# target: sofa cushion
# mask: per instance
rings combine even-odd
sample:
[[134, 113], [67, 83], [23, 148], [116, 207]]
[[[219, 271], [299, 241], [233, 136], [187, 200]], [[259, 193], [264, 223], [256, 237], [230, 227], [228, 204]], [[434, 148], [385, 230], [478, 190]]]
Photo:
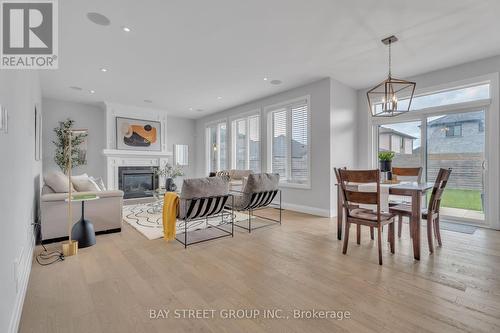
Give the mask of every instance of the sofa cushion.
[[101, 191], [97, 184], [92, 180], [90, 178], [85, 172], [84, 174], [75, 176], [72, 176], [71, 180], [74, 187], [78, 192], [100, 191]]
[[106, 188], [103, 180], [102, 177], [97, 177], [97, 178], [90, 176], [89, 178], [96, 184], [101, 191], [106, 191]]
[[[65, 193], [69, 192], [69, 186], [68, 177], [65, 175], [60, 171], [54, 171], [56, 172], [51, 172], [45, 175], [44, 180], [45, 184], [51, 188], [55, 193]], [[74, 188], [73, 185], [71, 184], [72, 190], [73, 192]]]

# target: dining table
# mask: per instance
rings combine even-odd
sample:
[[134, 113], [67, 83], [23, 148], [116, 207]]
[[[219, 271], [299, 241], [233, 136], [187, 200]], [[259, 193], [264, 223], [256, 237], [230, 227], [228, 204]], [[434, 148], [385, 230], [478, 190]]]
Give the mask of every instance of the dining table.
[[[411, 198], [411, 207], [410, 228], [410, 232], [412, 236], [414, 259], [420, 261], [421, 236], [422, 197], [433, 188], [434, 183], [424, 182], [425, 183], [409, 182], [389, 182], [387, 183], [380, 183], [381, 194], [394, 195]], [[342, 239], [343, 220], [344, 210], [343, 199], [341, 186], [337, 185], [337, 204], [337, 236], [338, 240]], [[348, 184], [349, 188], [358, 187], [366, 184]], [[377, 187], [374, 182], [374, 187]]]

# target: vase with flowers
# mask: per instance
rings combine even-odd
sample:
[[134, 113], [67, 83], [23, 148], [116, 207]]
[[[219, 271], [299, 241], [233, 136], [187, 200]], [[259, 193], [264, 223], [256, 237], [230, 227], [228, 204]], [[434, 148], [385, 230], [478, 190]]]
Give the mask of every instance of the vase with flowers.
[[177, 186], [174, 181], [176, 177], [180, 176], [184, 176], [184, 172], [181, 166], [177, 165], [172, 165], [168, 163], [162, 168], [158, 168], [155, 173], [159, 176], [164, 177], [165, 177], [165, 187], [166, 191], [173, 192], [177, 190]]

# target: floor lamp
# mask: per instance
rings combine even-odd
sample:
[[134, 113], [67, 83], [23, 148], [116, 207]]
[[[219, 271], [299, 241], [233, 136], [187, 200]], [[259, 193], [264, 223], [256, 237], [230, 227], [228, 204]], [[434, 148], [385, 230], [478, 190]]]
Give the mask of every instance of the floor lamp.
[[66, 155], [68, 159], [68, 166], [67, 170], [68, 180], [68, 188], [69, 186], [68, 195], [68, 236], [69, 238], [67, 242], [62, 242], [62, 249], [64, 256], [69, 256], [76, 255], [78, 250], [78, 241], [73, 240], [71, 235], [73, 222], [72, 217], [72, 181], [71, 177], [72, 171], [72, 143], [73, 135], [81, 135], [87, 134], [87, 129], [71, 129], [67, 131], [67, 137], [68, 143], [66, 149]]

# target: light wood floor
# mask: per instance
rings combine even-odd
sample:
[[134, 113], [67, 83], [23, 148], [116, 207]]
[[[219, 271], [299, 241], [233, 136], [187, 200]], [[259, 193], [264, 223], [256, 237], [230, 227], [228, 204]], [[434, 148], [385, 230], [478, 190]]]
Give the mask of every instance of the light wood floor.
[[[424, 231], [422, 235], [422, 261], [413, 262], [406, 223], [402, 239], [397, 240], [395, 256], [384, 248], [384, 266], [378, 266], [376, 246], [364, 228], [361, 246], [357, 245], [353, 232], [347, 256], [341, 255], [341, 242], [336, 239], [335, 220], [296, 213], [285, 212], [283, 225], [258, 230], [250, 234], [238, 229], [234, 238], [227, 238], [190, 247], [186, 250], [177, 242], [167, 243], [163, 240], [150, 241], [125, 224], [122, 233], [98, 236], [98, 245], [80, 251], [78, 255], [51, 266], [43, 267], [33, 264], [21, 321], [20, 332], [198, 332], [431, 332], [500, 332], [500, 232], [480, 228], [472, 235], [442, 230], [444, 247], [429, 255]], [[149, 319], [150, 309], [237, 309], [283, 309], [287, 315], [294, 309], [350, 310], [351, 320], [303, 319], [245, 319], [223, 320], [217, 316], [213, 319]]]

